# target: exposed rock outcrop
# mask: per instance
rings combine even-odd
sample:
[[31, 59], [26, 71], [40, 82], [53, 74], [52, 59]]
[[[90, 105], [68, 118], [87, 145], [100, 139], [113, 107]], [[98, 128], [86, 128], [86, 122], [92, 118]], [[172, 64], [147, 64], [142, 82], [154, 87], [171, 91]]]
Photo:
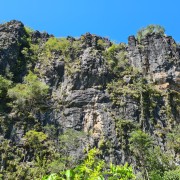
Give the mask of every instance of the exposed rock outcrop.
[[[53, 36], [37, 31], [27, 34], [22, 23], [17, 21], [12, 21], [0, 26], [0, 74], [7, 77], [11, 73], [16, 77], [14, 82], [20, 82], [30, 69], [38, 75], [39, 79], [50, 86], [50, 94], [45, 108], [41, 111], [32, 111], [37, 120], [24, 122], [24, 128], [19, 127], [17, 118], [13, 125], [9, 125], [8, 130], [9, 136], [17, 145], [31, 126], [35, 129], [45, 125], [54, 124], [61, 133], [71, 128], [78, 131], [82, 131], [86, 134], [81, 147], [83, 148], [89, 146], [102, 148], [104, 159], [118, 163], [130, 162], [134, 161], [130, 153], [128, 145], [128, 138], [131, 131], [136, 125], [153, 136], [162, 148], [166, 149], [166, 134], [172, 127], [180, 122], [179, 101], [177, 94], [180, 89], [180, 49], [172, 37], [153, 34], [146, 36], [139, 42], [134, 36], [130, 36], [128, 40], [128, 44], [123, 50], [118, 47], [114, 50], [108, 50], [112, 47], [112, 43], [107, 39], [88, 33], [77, 39], [69, 37], [65, 40], [69, 46], [64, 50], [59, 50], [47, 51], [46, 42]], [[27, 38], [31, 39], [31, 43], [38, 46], [37, 56], [33, 66], [26, 66], [31, 61], [26, 61], [26, 56], [21, 52], [24, 47], [31, 49], [27, 42]], [[112, 69], [119, 63], [122, 65], [124, 63], [128, 64], [126, 69], [122, 68], [115, 73]], [[83, 150], [78, 149], [68, 153], [79, 158]], [[113, 56], [116, 61], [122, 61], [117, 63], [109, 61], [109, 56]], [[12, 114], [17, 114], [8, 109], [7, 113], [11, 114], [11, 119], [13, 119]], [[121, 59], [127, 54], [126, 59]]]
[[161, 36], [156, 34], [152, 34], [145, 37], [139, 42], [136, 40], [134, 36], [130, 36], [129, 39], [128, 44], [128, 48], [129, 58], [132, 65], [142, 71], [145, 76], [149, 76], [149, 79], [159, 86], [160, 89], [165, 89], [169, 86], [171, 87], [169, 88], [174, 88], [179, 91], [179, 62], [180, 55], [179, 52], [179, 48], [178, 46], [172, 37], [168, 36]]
[[12, 21], [2, 25], [0, 25], [0, 74], [4, 75], [10, 72], [16, 74], [17, 74], [17, 69], [20, 68], [19, 59], [22, 56], [21, 51], [23, 47], [25, 44], [25, 39], [24, 39], [26, 34], [24, 29], [24, 25], [21, 22], [17, 21], [13, 20], [15, 21]]

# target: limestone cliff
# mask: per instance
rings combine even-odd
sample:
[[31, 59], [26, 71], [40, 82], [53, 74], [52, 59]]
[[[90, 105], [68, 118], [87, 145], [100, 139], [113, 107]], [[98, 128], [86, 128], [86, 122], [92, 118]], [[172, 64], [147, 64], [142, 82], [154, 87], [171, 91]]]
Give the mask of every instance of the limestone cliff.
[[[127, 161], [135, 164], [135, 160], [129, 148], [129, 137], [131, 132], [135, 129], [139, 128], [151, 135], [154, 139], [156, 144], [160, 146], [163, 151], [171, 151], [175, 162], [179, 163], [179, 153], [174, 150], [169, 150], [167, 146], [167, 134], [180, 123], [180, 103], [179, 99], [180, 87], [180, 47], [172, 37], [155, 33], [150, 34], [138, 41], [135, 36], [128, 37], [128, 44], [121, 43], [117, 45], [113, 44], [108, 39], [87, 33], [78, 38], [68, 37], [64, 39], [57, 40], [51, 35], [37, 31], [28, 31], [20, 21], [12, 21], [7, 23], [0, 25], [0, 74], [7, 79], [11, 80], [14, 86], [18, 83], [22, 84], [24, 78], [30, 71], [37, 75], [39, 80], [49, 86], [48, 98], [42, 100], [44, 101], [43, 107], [39, 109], [33, 106], [28, 111], [31, 115], [23, 114], [25, 111], [5, 104], [13, 102], [12, 97], [4, 99], [0, 97], [3, 107], [0, 112], [1, 120], [0, 135], [2, 139], [10, 139], [12, 143], [20, 148], [24, 145], [24, 135], [31, 130], [43, 131], [44, 133], [48, 133], [47, 126], [55, 128], [54, 141], [58, 141], [58, 136], [71, 129], [84, 134], [78, 140], [77, 146], [68, 147], [67, 152], [76, 159], [81, 158], [85, 149], [96, 147], [102, 150], [102, 157], [107, 161], [112, 161], [116, 163], [123, 163]], [[59, 44], [58, 48], [55, 44]]]

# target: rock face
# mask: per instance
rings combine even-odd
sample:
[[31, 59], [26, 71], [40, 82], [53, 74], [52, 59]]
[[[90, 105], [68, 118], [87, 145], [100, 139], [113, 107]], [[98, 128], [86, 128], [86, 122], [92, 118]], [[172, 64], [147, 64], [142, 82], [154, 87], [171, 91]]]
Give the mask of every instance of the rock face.
[[17, 21], [12, 21], [3, 25], [0, 25], [0, 74], [4, 74], [3, 75], [9, 72], [16, 73], [17, 69], [19, 68], [18, 59], [19, 58], [21, 57], [21, 52], [23, 44], [24, 46], [24, 42], [23, 38], [25, 37], [24, 25], [21, 22]]
[[171, 86], [177, 90], [179, 89], [179, 62], [179, 48], [172, 37], [168, 36], [161, 36], [157, 34], [147, 35], [144, 39], [142, 39], [140, 43], [136, 40], [134, 36], [130, 36], [129, 38], [128, 45], [129, 58], [132, 65], [140, 70], [141, 70], [144, 75], [148, 75], [151, 80], [155, 83], [162, 86], [159, 87], [162, 88], [167, 88], [167, 86]]
[[[40, 80], [50, 86], [50, 92], [48, 100], [48, 108], [38, 114], [34, 113], [41, 126], [55, 124], [63, 133], [68, 129], [72, 129], [85, 132], [86, 135], [80, 147], [97, 147], [102, 149], [104, 159], [118, 163], [127, 161], [132, 162], [128, 146], [128, 139], [131, 128], [138, 125], [144, 130], [152, 135], [163, 149], [166, 143], [165, 140], [166, 131], [169, 131], [168, 127], [178, 124], [180, 121], [179, 102], [172, 93], [168, 95], [168, 91], [174, 90], [179, 93], [180, 87], [180, 48], [172, 38], [168, 36], [161, 36], [157, 34], [152, 34], [145, 37], [139, 43], [134, 36], [129, 36], [128, 43], [123, 50], [119, 47], [112, 51], [112, 43], [108, 40], [88, 33], [82, 36], [78, 39], [68, 37], [66, 41], [71, 45], [64, 50], [53, 49], [48, 55], [46, 43], [49, 39], [53, 37], [45, 33], [44, 34], [37, 31], [27, 34], [22, 23], [17, 21], [12, 21], [0, 26], [0, 74], [7, 77], [10, 72], [16, 77], [14, 81], [21, 79], [27, 74], [28, 70], [35, 72], [38, 76]], [[22, 52], [23, 48], [31, 48], [27, 42], [27, 38], [31, 39], [31, 44], [38, 46], [37, 56], [33, 66], [29, 66], [25, 56]], [[14, 140], [16, 144], [20, 143], [19, 139], [23, 138], [26, 131], [30, 130], [29, 126], [35, 128], [37, 124], [34, 122], [33, 126], [26, 125], [26, 129], [20, 127], [16, 128], [8, 127], [9, 138]], [[119, 63], [122, 64], [125, 62], [128, 68], [133, 67], [129, 71], [121, 67], [116, 73], [113, 68]], [[83, 149], [71, 152], [77, 158], [81, 156]], [[153, 91], [142, 91], [143, 87], [149, 87], [149, 85], [153, 86]], [[114, 64], [109, 61], [109, 57], [113, 54], [114, 60]], [[138, 84], [143, 77], [147, 80], [144, 83]], [[126, 59], [119, 58], [123, 53], [126, 54]], [[20, 74], [16, 73], [19, 67]], [[137, 69], [138, 73], [134, 73]], [[13, 112], [9, 112], [11, 116]], [[166, 111], [167, 106], [169, 111]], [[2, 136], [7, 136], [3, 133]]]

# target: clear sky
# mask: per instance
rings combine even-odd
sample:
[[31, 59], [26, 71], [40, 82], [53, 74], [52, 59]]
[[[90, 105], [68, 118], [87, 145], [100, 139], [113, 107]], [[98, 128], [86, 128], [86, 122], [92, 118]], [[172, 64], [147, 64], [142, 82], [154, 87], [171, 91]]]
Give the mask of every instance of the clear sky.
[[14, 19], [22, 21], [26, 25], [36, 30], [45, 31], [58, 37], [63, 37], [69, 35], [77, 37], [87, 32], [107, 37], [118, 42], [126, 42], [129, 35], [135, 34], [141, 28], [151, 24], [159, 24], [166, 28], [166, 35], [172, 35], [177, 42], [180, 42], [180, 0], [28, 0], [1, 0], [0, 5], [0, 23]]

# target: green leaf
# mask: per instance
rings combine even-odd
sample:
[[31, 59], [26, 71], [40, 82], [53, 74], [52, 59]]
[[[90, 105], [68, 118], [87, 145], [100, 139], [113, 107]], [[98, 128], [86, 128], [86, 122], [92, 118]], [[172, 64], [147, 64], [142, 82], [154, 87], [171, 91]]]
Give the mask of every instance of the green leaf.
[[42, 180], [57, 180], [58, 179], [58, 175], [55, 173], [52, 174], [48, 176], [43, 177]]
[[66, 170], [65, 174], [67, 178], [67, 180], [71, 180], [69, 179], [74, 178], [74, 174], [73, 170]]

